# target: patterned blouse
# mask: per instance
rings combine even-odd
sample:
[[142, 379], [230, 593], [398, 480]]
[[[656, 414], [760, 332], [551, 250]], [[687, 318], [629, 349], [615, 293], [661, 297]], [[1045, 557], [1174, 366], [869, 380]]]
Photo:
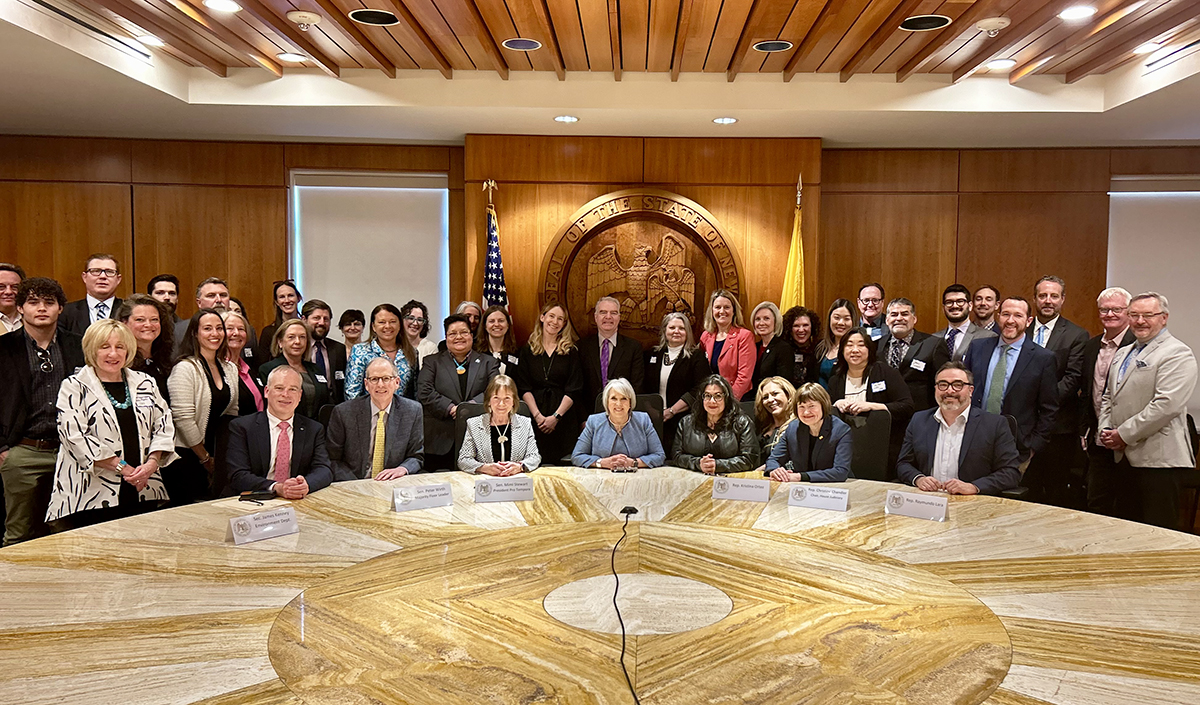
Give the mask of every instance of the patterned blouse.
[[[354, 399], [365, 395], [365, 372], [368, 364], [377, 357], [384, 357], [385, 353], [375, 340], [354, 345], [347, 363], [345, 381], [345, 394], [347, 399]], [[402, 351], [397, 351], [395, 360], [401, 383], [394, 394], [415, 400], [415, 381], [418, 370], [410, 366]]]

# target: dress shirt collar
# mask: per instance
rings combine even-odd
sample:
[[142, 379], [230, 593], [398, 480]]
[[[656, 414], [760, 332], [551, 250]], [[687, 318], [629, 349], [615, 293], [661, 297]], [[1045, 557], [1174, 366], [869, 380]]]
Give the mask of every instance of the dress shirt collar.
[[0, 312], [0, 319], [7, 328], [7, 330], [12, 331], [20, 327], [22, 320], [22, 315], [19, 309], [16, 309], [11, 317]]
[[609, 340], [612, 349], [615, 350], [617, 343], [618, 331], [614, 331], [612, 335], [606, 338], [606, 337], [598, 333], [599, 344], [602, 350], [604, 340]]
[[997, 349], [1000, 349], [1004, 345], [1009, 345], [1010, 349], [1019, 352], [1022, 348], [1026, 338], [1025, 336], [1019, 336], [1015, 342], [1007, 343], [1001, 338], [997, 338]]
[[939, 406], [935, 412], [934, 417], [938, 422], [941, 429], [948, 429], [952, 426], [959, 427], [965, 427], [971, 408], [969, 403], [965, 409], [960, 413], [953, 424], [947, 424]]
[[1102, 347], [1119, 347], [1121, 342], [1129, 330], [1129, 326], [1127, 326], [1119, 332], [1111, 339], [1102, 335], [1101, 344]]
[[276, 417], [269, 411], [266, 412], [268, 418], [269, 426], [272, 430], [283, 430], [279, 428], [279, 424], [284, 421], [289, 422], [289, 429], [294, 429], [294, 416], [288, 419], [280, 419]]
[[115, 295], [103, 300], [98, 299], [89, 294], [86, 297], [89, 310], [94, 311], [98, 303], [105, 303], [107, 306], [109, 315], [111, 316], [113, 309], [113, 304], [115, 299]]
[[1044, 324], [1035, 318], [1033, 329], [1036, 336], [1036, 331], [1044, 326], [1046, 329], [1046, 340], [1048, 341], [1049, 337], [1052, 333], [1057, 322], [1062, 316], [1055, 316], [1054, 318]]
[[895, 336], [891, 336], [894, 341], [901, 341], [911, 346], [913, 339], [915, 335], [915, 329], [912, 329], [906, 337], [902, 338], [896, 338]]
[[952, 329], [958, 329], [962, 334], [968, 332], [971, 322], [968, 316], [962, 323], [955, 325], [950, 323], [947, 330]]
[[372, 419], [376, 416], [381, 413], [386, 415], [390, 410], [391, 403], [389, 402], [384, 408], [377, 407], [373, 398], [371, 398], [371, 405], [373, 410], [372, 415]]

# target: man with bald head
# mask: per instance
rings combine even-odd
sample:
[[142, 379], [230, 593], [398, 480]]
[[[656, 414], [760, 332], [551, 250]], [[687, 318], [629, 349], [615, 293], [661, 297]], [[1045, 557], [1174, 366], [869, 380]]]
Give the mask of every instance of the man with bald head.
[[264, 391], [267, 410], [232, 420], [229, 429], [229, 442], [226, 459], [229, 476], [226, 494], [234, 494], [250, 491], [271, 491], [280, 497], [293, 500], [300, 499], [329, 485], [334, 478], [325, 444], [323, 425], [295, 413], [303, 392], [301, 376], [286, 364], [270, 371]]

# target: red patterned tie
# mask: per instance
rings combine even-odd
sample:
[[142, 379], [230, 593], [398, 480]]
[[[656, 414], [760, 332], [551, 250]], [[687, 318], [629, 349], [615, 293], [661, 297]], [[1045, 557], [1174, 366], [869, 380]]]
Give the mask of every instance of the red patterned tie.
[[276, 456], [274, 468], [274, 482], [282, 482], [290, 478], [290, 467], [291, 443], [287, 432], [289, 428], [289, 423], [282, 420], [279, 424], [279, 434], [276, 447]]

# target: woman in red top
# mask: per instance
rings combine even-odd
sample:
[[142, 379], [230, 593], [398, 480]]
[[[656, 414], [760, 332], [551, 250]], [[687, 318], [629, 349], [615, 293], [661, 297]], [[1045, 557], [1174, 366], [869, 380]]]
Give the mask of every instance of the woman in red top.
[[754, 369], [757, 359], [753, 333], [744, 326], [742, 309], [736, 297], [726, 290], [718, 289], [711, 293], [704, 320], [704, 331], [701, 335], [701, 344], [704, 348], [713, 372], [722, 376], [729, 382], [733, 390], [735, 399], [741, 399], [751, 388]]

